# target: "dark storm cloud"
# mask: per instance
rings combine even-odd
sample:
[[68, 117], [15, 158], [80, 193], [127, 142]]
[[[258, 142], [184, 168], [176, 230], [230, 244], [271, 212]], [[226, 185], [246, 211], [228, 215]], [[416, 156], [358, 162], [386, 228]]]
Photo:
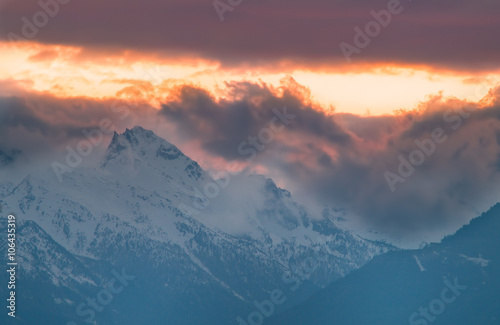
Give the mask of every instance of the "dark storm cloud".
[[[498, 164], [500, 149], [498, 138], [500, 130], [500, 106], [493, 105], [465, 113], [463, 107], [474, 107], [473, 103], [464, 103], [458, 108], [455, 100], [430, 101], [422, 110], [391, 117], [370, 117], [356, 125], [345, 128], [358, 136], [355, 140], [357, 149], [341, 148], [337, 159], [331, 164], [331, 168], [306, 168], [295, 161], [275, 161], [277, 169], [285, 167], [292, 179], [296, 175], [308, 175], [304, 177], [295, 177], [295, 184], [306, 193], [310, 193], [321, 202], [327, 202], [346, 207], [373, 225], [375, 229], [385, 231], [393, 236], [418, 238], [424, 233], [430, 233], [435, 239], [451, 226], [456, 228], [467, 222], [468, 218], [477, 215], [497, 202], [500, 189]], [[432, 138], [432, 132], [438, 128], [442, 129], [446, 139], [443, 143], [434, 143], [435, 149], [425, 159], [422, 165], [414, 167], [414, 172], [395, 186], [395, 192], [391, 190], [384, 173], [388, 171], [399, 175], [400, 154], [407, 160], [413, 151], [420, 149], [414, 140], [427, 141]], [[378, 125], [378, 131], [359, 132], [355, 130], [368, 124]], [[360, 121], [365, 118], [351, 117]]]
[[[231, 11], [224, 13], [225, 21], [221, 23], [213, 6], [213, 0], [170, 1], [138, 0], [81, 1], [73, 0], [59, 6], [59, 12], [33, 36], [33, 40], [54, 44], [65, 44], [95, 48], [100, 48], [104, 51], [121, 50], [134, 50], [182, 55], [187, 53], [218, 60], [225, 66], [240, 64], [259, 64], [273, 67], [271, 62], [287, 58], [299, 65], [313, 66], [327, 64], [346, 63], [339, 46], [342, 41], [353, 45], [356, 25], [362, 28], [373, 18], [369, 12], [386, 9], [390, 0], [338, 0], [284, 1], [244, 0]], [[500, 2], [490, 0], [466, 1], [446, 0], [440, 1], [426, 0], [410, 1], [402, 0], [403, 12], [392, 17], [391, 22], [361, 53], [352, 57], [359, 62], [391, 62], [439, 66], [457, 69], [499, 69], [500, 45], [498, 34], [500, 27]], [[0, 37], [4, 39], [12, 32], [22, 36], [22, 16], [32, 21], [34, 14], [41, 9], [35, 0], [21, 1], [7, 0], [0, 6]]]
[[[300, 197], [311, 197], [316, 203], [345, 207], [377, 229], [395, 237], [411, 237], [416, 241], [424, 232], [436, 239], [445, 234], [449, 227], [458, 227], [496, 202], [500, 188], [499, 160], [500, 108], [496, 91], [490, 92], [489, 105], [479, 108], [478, 104], [435, 96], [417, 110], [402, 112], [393, 116], [363, 117], [345, 113], [329, 115], [311, 107], [306, 92], [285, 91], [282, 97], [275, 95], [265, 86], [246, 83], [236, 83], [231, 86], [243, 91], [240, 95], [218, 102], [203, 90], [189, 87], [180, 91], [176, 99], [164, 105], [161, 114], [177, 125], [179, 131], [184, 130], [187, 136], [199, 140], [205, 150], [230, 160], [246, 158], [238, 156], [237, 145], [251, 135], [256, 134], [272, 117], [271, 108], [287, 105], [297, 117], [269, 147], [261, 153], [256, 163], [264, 166], [276, 177], [284, 178], [284, 183]], [[436, 128], [442, 131], [441, 143], [433, 142], [421, 165], [415, 167], [411, 175], [405, 176], [391, 188], [384, 173], [389, 172], [398, 175], [402, 157], [408, 161], [415, 150], [422, 151], [417, 143], [429, 143]]]
[[88, 98], [59, 98], [41, 93], [32, 93], [20, 91], [16, 96], [0, 97], [0, 149], [20, 149], [33, 158], [41, 154], [54, 154], [69, 143], [85, 138], [84, 131], [99, 129], [102, 119], [109, 119], [116, 130], [120, 131], [136, 122], [140, 113], [142, 120], [147, 119], [148, 113], [148, 106], [139, 108], [136, 103], [112, 100], [96, 100]]
[[275, 110], [282, 114], [291, 114], [296, 116], [289, 125], [278, 125], [279, 130], [285, 127], [283, 134], [300, 133], [325, 139], [331, 146], [344, 146], [350, 143], [350, 135], [345, 131], [331, 118], [303, 103], [306, 98], [292, 82], [293, 91], [287, 88], [281, 96], [275, 94], [265, 85], [259, 85], [248, 82], [234, 82], [228, 84], [228, 98], [217, 101], [205, 90], [188, 86], [180, 87], [168, 102], [164, 103], [161, 112], [167, 119], [174, 124], [177, 131], [188, 138], [198, 139], [206, 150], [227, 159], [243, 160], [248, 158], [238, 153], [238, 145], [250, 137], [258, 137], [260, 131], [265, 128], [270, 128], [270, 124], [273, 119], [279, 124], [283, 124]]

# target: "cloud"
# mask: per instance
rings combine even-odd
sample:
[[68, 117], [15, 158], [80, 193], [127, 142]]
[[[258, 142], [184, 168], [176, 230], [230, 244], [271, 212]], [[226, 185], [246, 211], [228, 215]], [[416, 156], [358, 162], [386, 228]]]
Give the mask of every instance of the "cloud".
[[5, 97], [0, 96], [0, 149], [8, 150], [15, 149], [21, 149], [29, 158], [35, 162], [41, 157], [47, 158], [51, 161], [61, 154], [65, 147], [85, 138], [84, 132], [99, 128], [100, 122], [104, 119], [109, 119], [114, 129], [121, 132], [126, 127], [136, 124], [138, 120], [145, 121], [154, 109], [145, 105], [139, 105], [135, 102], [112, 99], [94, 99], [82, 97], [62, 98], [38, 92], [27, 92], [18, 88], [14, 96]]
[[[355, 147], [341, 147], [336, 159], [329, 163], [330, 168], [322, 168], [319, 162], [316, 168], [306, 168], [302, 162], [291, 159], [274, 162], [276, 169], [286, 170], [289, 177], [302, 194], [314, 197], [320, 203], [332, 204], [346, 208], [377, 230], [390, 234], [393, 238], [419, 240], [438, 239], [452, 229], [456, 229], [491, 206], [498, 201], [499, 159], [500, 105], [478, 108], [473, 104], [445, 98], [439, 97], [430, 101], [418, 110], [393, 116], [371, 117], [343, 116], [345, 129], [355, 134]], [[384, 174], [388, 171], [398, 175], [400, 154], [408, 160], [412, 152], [420, 148], [414, 140], [425, 141], [431, 139], [433, 131], [439, 127], [448, 139], [443, 143], [434, 143], [435, 149], [415, 171], [401, 183], [396, 183], [394, 193], [390, 188]], [[320, 159], [325, 151], [311, 151], [306, 155]], [[467, 110], [477, 108], [471, 112]]]
[[[0, 150], [18, 147], [33, 156], [47, 150], [53, 155], [63, 152], [65, 145], [83, 138], [82, 130], [96, 127], [102, 118], [111, 118], [119, 131], [137, 124], [153, 130], [208, 168], [215, 161], [235, 161], [243, 167], [266, 173], [302, 201], [316, 206], [343, 207], [367, 227], [396, 239], [415, 240], [439, 239], [487, 209], [498, 201], [500, 168], [500, 88], [492, 89], [487, 97], [478, 103], [467, 102], [437, 94], [413, 110], [385, 116], [361, 116], [343, 113], [327, 112], [311, 99], [309, 90], [287, 77], [277, 89], [265, 83], [235, 82], [227, 83], [224, 96], [220, 98], [205, 90], [192, 85], [174, 86], [159, 110], [147, 106], [130, 109], [130, 118], [120, 120], [120, 115], [112, 111], [112, 99], [61, 98], [35, 93], [0, 98]], [[408, 161], [415, 150], [422, 150], [424, 161], [409, 175], [401, 176], [404, 180], [395, 183], [393, 192], [386, 178], [386, 172], [400, 175], [401, 156]], [[274, 119], [278, 128], [269, 142], [261, 142], [262, 150], [255, 148], [255, 157], [242, 153], [237, 148], [251, 137], [258, 137], [262, 129], [271, 129], [270, 122]], [[282, 113], [285, 106], [287, 114], [295, 115], [287, 124], [280, 122], [273, 108]], [[441, 129], [441, 141], [428, 146], [436, 129]], [[416, 140], [427, 143], [426, 154]]]
[[[48, 44], [62, 44], [82, 47], [112, 53], [127, 50], [174, 55], [181, 57], [188, 55], [221, 62], [223, 66], [276, 66], [277, 62], [287, 61], [306, 66], [330, 66], [347, 65], [339, 46], [342, 41], [353, 45], [356, 25], [362, 28], [373, 19], [370, 12], [387, 8], [387, 0], [325, 1], [321, 0], [277, 2], [244, 0], [231, 11], [225, 12], [225, 21], [221, 23], [211, 1], [203, 0], [187, 1], [175, 0], [171, 1], [131, 0], [125, 2], [116, 0], [103, 1], [90, 0], [86, 1], [72, 1], [59, 7], [59, 12], [31, 39]], [[404, 11], [392, 17], [391, 23], [360, 54], [355, 56], [355, 63], [385, 62], [440, 67], [461, 70], [498, 70], [500, 48], [495, 41], [500, 24], [497, 15], [500, 5], [497, 1], [481, 0], [472, 2], [449, 0], [443, 1], [422, 0], [413, 2], [401, 1]], [[5, 41], [11, 32], [22, 36], [22, 17], [32, 18], [35, 13], [41, 10], [36, 1], [22, 2], [10, 0], [3, 2], [0, 14], [0, 35]], [[120, 15], [116, 14], [116, 8], [120, 8]]]
[[[340, 145], [347, 145], [350, 141], [350, 135], [346, 132], [331, 118], [312, 106], [308, 90], [297, 85], [293, 79], [286, 79], [282, 82], [286, 85], [280, 89], [275, 89], [265, 84], [256, 84], [248, 82], [232, 82], [227, 84], [227, 93], [224, 99], [217, 100], [205, 90], [191, 86], [180, 86], [172, 93], [168, 101], [163, 104], [161, 114], [175, 125], [176, 130], [188, 138], [199, 139], [203, 148], [208, 151], [230, 160], [244, 160], [248, 158], [239, 153], [238, 146], [250, 137], [259, 137], [259, 132], [266, 128], [271, 128], [270, 124], [273, 119], [280, 123], [276, 110], [283, 114], [297, 115], [289, 125], [276, 126], [280, 129], [284, 126], [288, 127], [277, 136], [286, 137], [291, 133], [298, 134], [302, 133], [322, 138], [333, 146]], [[282, 91], [281, 95], [276, 93]]]
[[[293, 82], [289, 81], [288, 88], [284, 87], [281, 95], [265, 84], [237, 83], [228, 84], [231, 96], [218, 102], [205, 90], [189, 87], [179, 89], [178, 96], [164, 104], [161, 113], [176, 125], [178, 131], [200, 142], [202, 149], [213, 155], [223, 156], [226, 160], [244, 160], [248, 157], [238, 155], [238, 144], [265, 127], [272, 115], [272, 108], [286, 106], [298, 117], [251, 163], [260, 166], [299, 197], [317, 205], [344, 207], [374, 230], [398, 239], [425, 240], [437, 240], [487, 209], [497, 201], [500, 159], [500, 107], [498, 103], [498, 90], [491, 90], [489, 96], [479, 104], [436, 95], [413, 110], [385, 116], [361, 116], [343, 113], [329, 114], [317, 109], [303, 89], [295, 93]], [[407, 161], [415, 150], [421, 150], [416, 141], [428, 143], [437, 128], [446, 140], [442, 143], [434, 143], [425, 155], [423, 164], [415, 167], [414, 173], [395, 184], [394, 193], [385, 176], [386, 171], [398, 175], [401, 154]]]

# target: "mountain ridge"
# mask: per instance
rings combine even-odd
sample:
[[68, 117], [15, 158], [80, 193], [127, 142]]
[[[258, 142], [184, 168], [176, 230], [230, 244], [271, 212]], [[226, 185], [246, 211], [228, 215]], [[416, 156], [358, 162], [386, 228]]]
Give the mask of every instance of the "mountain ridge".
[[[446, 237], [439, 243], [431, 244], [422, 249], [397, 251], [378, 256], [364, 266], [315, 294], [303, 303], [273, 318], [268, 324], [279, 325], [304, 324], [305, 321], [320, 325], [333, 323], [341, 325], [368, 324], [406, 324], [415, 325], [438, 324], [476, 324], [495, 325], [500, 322], [500, 282], [497, 278], [500, 273], [500, 253], [498, 252], [500, 224], [500, 202], [461, 228], [454, 234]], [[454, 288], [455, 297], [451, 303], [452, 298], [444, 299], [440, 291]], [[308, 315], [307, 320], [303, 316]]]
[[[252, 310], [254, 300], [277, 288], [287, 288], [281, 277], [287, 273], [300, 273], [308, 256], [324, 256], [314, 273], [308, 274], [301, 289], [302, 294], [288, 300], [284, 307], [293, 305], [318, 289], [358, 268], [374, 256], [393, 249], [390, 245], [367, 241], [334, 226], [323, 228], [304, 208], [294, 201], [290, 192], [277, 187], [273, 181], [264, 177], [249, 177], [242, 175], [232, 178], [231, 182], [199, 216], [190, 215], [178, 208], [182, 202], [190, 204], [204, 199], [199, 194], [206, 183], [214, 181], [197, 163], [186, 156], [176, 147], [147, 130], [136, 127], [113, 136], [102, 163], [96, 167], [80, 167], [65, 175], [64, 183], [60, 183], [55, 176], [47, 172], [33, 173], [25, 178], [0, 200], [5, 209], [14, 213], [19, 220], [34, 223], [56, 243], [64, 248], [67, 261], [76, 258], [102, 278], [106, 278], [112, 268], [125, 268], [144, 281], [143, 286], [159, 292], [149, 293], [149, 298], [172, 307], [169, 311], [171, 324], [197, 324], [204, 317], [219, 324], [233, 324], [237, 316]], [[59, 302], [52, 307], [67, 310], [61, 317], [75, 317], [71, 304], [65, 302], [76, 299], [62, 283], [59, 287], [56, 283], [45, 283], [45, 291], [57, 293], [50, 299]], [[214, 293], [230, 309], [222, 317], [213, 297]], [[36, 267], [46, 271], [51, 259], [37, 261], [40, 265], [23, 264], [21, 268]], [[127, 310], [130, 301], [144, 305], [125, 294], [123, 300], [116, 308]], [[106, 325], [118, 323], [113, 315], [102, 316]], [[197, 303], [173, 303], [176, 297], [181, 301], [188, 301], [191, 296]], [[164, 314], [151, 315], [151, 322], [158, 322]], [[120, 324], [133, 324], [131, 319], [122, 319]], [[157, 281], [164, 283], [164, 289], [159, 291]], [[129, 292], [139, 292], [140, 288], [131, 287]], [[137, 261], [141, 261], [142, 269], [138, 268]]]

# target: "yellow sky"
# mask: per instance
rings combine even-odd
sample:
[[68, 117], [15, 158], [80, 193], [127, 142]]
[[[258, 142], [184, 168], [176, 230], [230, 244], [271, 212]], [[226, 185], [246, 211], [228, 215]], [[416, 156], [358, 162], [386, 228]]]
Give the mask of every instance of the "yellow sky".
[[300, 68], [284, 73], [269, 72], [252, 69], [242, 71], [221, 68], [219, 63], [202, 60], [163, 60], [130, 53], [123, 57], [107, 57], [102, 53], [94, 58], [87, 56], [83, 58], [81, 49], [67, 46], [50, 46], [33, 43], [13, 46], [7, 43], [0, 43], [0, 80], [16, 80], [27, 90], [45, 91], [61, 96], [77, 96], [110, 97], [115, 96], [126, 87], [140, 91], [156, 105], [166, 96], [168, 87], [174, 84], [189, 82], [217, 93], [217, 89], [223, 88], [226, 81], [262, 81], [277, 87], [283, 77], [292, 76], [299, 84], [309, 87], [315, 100], [326, 108], [333, 106], [337, 112], [345, 112], [376, 115], [389, 113], [401, 109], [412, 109], [430, 95], [442, 92], [445, 97], [449, 96], [476, 101], [486, 94], [489, 88], [500, 81], [500, 74], [473, 75], [431, 72], [422, 68], [400, 67], [393, 65], [385, 65], [367, 70], [357, 68], [350, 72], [344, 71], [323, 73], [319, 71], [306, 71]]

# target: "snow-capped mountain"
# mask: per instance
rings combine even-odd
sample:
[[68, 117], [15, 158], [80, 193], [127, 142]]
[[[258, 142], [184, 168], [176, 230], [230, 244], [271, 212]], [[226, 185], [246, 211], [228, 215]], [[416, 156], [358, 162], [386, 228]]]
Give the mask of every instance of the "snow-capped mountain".
[[[303, 283], [300, 294], [290, 296], [283, 308], [301, 301], [316, 290], [360, 267], [377, 255], [394, 248], [388, 245], [369, 241], [342, 230], [326, 219], [314, 218], [296, 202], [288, 191], [278, 188], [273, 181], [262, 176], [235, 175], [229, 180], [215, 180], [194, 161], [182, 153], [178, 148], [140, 126], [119, 134], [115, 133], [100, 165], [94, 168], [79, 168], [65, 174], [61, 183], [52, 171], [32, 174], [3, 195], [0, 202], [4, 212], [16, 214], [20, 226], [19, 259], [20, 277], [33, 284], [38, 283], [38, 290], [24, 289], [24, 300], [33, 302], [42, 299], [44, 304], [29, 304], [30, 314], [44, 315], [53, 324], [82, 323], [86, 320], [101, 324], [236, 324], [236, 317], [252, 311], [254, 301], [265, 299], [273, 289], [287, 287], [286, 275], [297, 276]], [[112, 302], [114, 307], [92, 313], [78, 310], [79, 302], [96, 295], [106, 284], [113, 271], [124, 269], [137, 280]], [[142, 309], [141, 315], [123, 317], [131, 307]], [[316, 263], [314, 269], [306, 266], [312, 262]]]

